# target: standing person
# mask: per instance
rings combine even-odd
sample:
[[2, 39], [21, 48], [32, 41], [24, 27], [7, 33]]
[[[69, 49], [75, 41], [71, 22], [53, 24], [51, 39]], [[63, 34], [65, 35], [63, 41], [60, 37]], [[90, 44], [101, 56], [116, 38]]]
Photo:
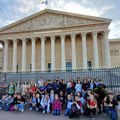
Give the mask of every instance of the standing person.
[[84, 79], [82, 85], [83, 92], [87, 91], [88, 87], [89, 89], [89, 84], [86, 79]]
[[85, 79], [84, 78], [82, 85], [82, 94], [84, 98], [86, 94], [86, 92], [89, 88], [89, 84], [87, 80]]
[[21, 83], [18, 81], [16, 84], [16, 86], [15, 93], [19, 93], [20, 95], [21, 91]]
[[41, 78], [39, 79], [37, 84], [38, 88], [43, 85], [44, 79], [43, 77], [39, 77]]
[[53, 84], [53, 87], [55, 94], [59, 94], [60, 88], [59, 81], [57, 80], [55, 80]]
[[117, 120], [117, 116], [118, 118], [117, 114], [116, 107], [118, 104], [118, 103], [114, 98], [114, 97], [113, 93], [109, 93], [107, 97], [105, 97], [104, 102], [105, 112], [106, 112], [108, 116], [111, 116], [109, 117], [113, 120]]
[[81, 80], [77, 80], [77, 84], [75, 86], [75, 91], [76, 93], [79, 92], [81, 93], [82, 91], [82, 85]]
[[29, 91], [30, 91], [31, 97], [33, 93], [36, 93], [37, 89], [37, 88], [34, 83], [32, 83]]
[[49, 95], [50, 92], [53, 88], [53, 83], [50, 81], [52, 80], [48, 80], [46, 87], [46, 90]]
[[67, 87], [66, 85], [67, 88], [66, 89], [67, 95], [71, 93], [72, 91], [72, 83], [69, 79], [67, 82]]
[[60, 91], [63, 91], [64, 95], [66, 91], [66, 85], [65, 80], [60, 80], [60, 85], [59, 83], [60, 87]]
[[15, 86], [13, 81], [12, 80], [8, 86], [8, 94], [12, 96], [14, 95], [15, 91]]
[[25, 81], [21, 86], [21, 90], [23, 96], [24, 95], [26, 94], [27, 84]]
[[39, 85], [38, 90], [40, 94], [40, 95], [44, 95], [46, 90], [46, 87], [43, 81], [41, 81]]
[[53, 107], [53, 115], [60, 115], [61, 111], [61, 104], [62, 104], [58, 96], [58, 93], [57, 95], [56, 93], [55, 98], [53, 102], [52, 109]]
[[97, 106], [97, 102], [95, 98], [93, 93], [90, 94], [90, 99], [87, 101], [88, 113], [91, 119], [94, 120], [95, 118], [94, 119], [96, 112]]
[[96, 88], [96, 84], [94, 83], [94, 79], [92, 77], [90, 80], [89, 89], [93, 90], [94, 89]]

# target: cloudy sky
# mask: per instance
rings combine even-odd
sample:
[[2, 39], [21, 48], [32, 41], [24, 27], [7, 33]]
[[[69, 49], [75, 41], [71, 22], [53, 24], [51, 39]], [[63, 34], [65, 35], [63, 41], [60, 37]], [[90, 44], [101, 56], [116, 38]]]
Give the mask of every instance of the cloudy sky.
[[[50, 9], [61, 10], [69, 12], [77, 13], [82, 14], [96, 16], [102, 17], [109, 18], [113, 20], [110, 26], [110, 30], [109, 38], [120, 38], [120, 4], [120, 0], [49, 0], [49, 7]], [[15, 21], [23, 18], [30, 15], [40, 11], [41, 10], [45, 7], [40, 4], [41, 2], [41, 0], [0, 0], [0, 27], [2, 27]]]

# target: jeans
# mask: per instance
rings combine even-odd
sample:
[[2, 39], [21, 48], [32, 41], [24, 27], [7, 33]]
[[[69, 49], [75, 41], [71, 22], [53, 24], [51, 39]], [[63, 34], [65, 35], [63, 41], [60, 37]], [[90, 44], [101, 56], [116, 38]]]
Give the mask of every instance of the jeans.
[[24, 110], [24, 105], [25, 107], [24, 103], [20, 103], [22, 104], [17, 104], [16, 107], [20, 110], [18, 111]]
[[107, 106], [105, 108], [105, 112], [106, 112], [108, 116], [111, 116], [109, 117], [113, 120], [117, 120], [117, 113], [115, 109], [111, 107]]
[[60, 110], [54, 110], [53, 113], [53, 115], [60, 115]]
[[45, 113], [49, 113], [50, 112], [50, 108], [49, 110], [47, 105], [43, 106], [42, 107], [42, 108]]
[[6, 111], [10, 110], [11, 103], [7, 104], [6, 104], [4, 108], [5, 112]]
[[64, 115], [67, 116], [69, 115], [70, 111], [70, 109], [68, 108], [66, 108]]

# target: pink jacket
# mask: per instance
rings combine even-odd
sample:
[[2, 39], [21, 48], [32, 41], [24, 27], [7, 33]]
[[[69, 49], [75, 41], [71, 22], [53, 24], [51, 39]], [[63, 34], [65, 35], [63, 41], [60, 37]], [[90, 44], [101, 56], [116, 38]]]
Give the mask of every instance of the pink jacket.
[[52, 108], [54, 109], [52, 110], [61, 110], [61, 104], [62, 104], [60, 100], [58, 98], [56, 101], [56, 98], [53, 102]]

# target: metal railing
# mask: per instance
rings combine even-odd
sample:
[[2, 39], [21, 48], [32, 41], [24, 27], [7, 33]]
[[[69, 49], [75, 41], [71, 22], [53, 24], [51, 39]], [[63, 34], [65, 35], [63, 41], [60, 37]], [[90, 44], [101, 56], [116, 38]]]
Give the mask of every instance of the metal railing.
[[11, 81], [17, 82], [18, 81], [22, 82], [27, 81], [31, 81], [33, 78], [36, 82], [41, 78], [39, 77], [43, 77], [46, 80], [53, 80], [57, 78], [58, 76], [62, 79], [66, 80], [71, 79], [76, 80], [78, 76], [81, 80], [82, 80], [87, 77], [97, 78], [103, 80], [103, 81], [108, 88], [109, 89], [113, 91], [114, 92], [120, 92], [120, 67], [116, 67], [118, 68], [102, 69], [97, 69], [85, 70], [81, 69], [81, 70], [63, 71], [54, 71], [46, 72], [48, 71], [42, 72], [37, 72], [39, 71], [33, 72], [25, 72], [9, 73], [11, 72], [6, 73], [2, 73], [2, 75], [5, 79], [8, 84]]

